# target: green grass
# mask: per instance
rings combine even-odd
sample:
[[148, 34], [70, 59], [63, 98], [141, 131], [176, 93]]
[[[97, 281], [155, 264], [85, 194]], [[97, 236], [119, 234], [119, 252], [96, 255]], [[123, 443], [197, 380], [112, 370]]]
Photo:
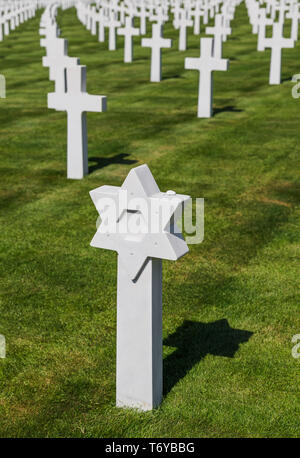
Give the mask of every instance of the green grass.
[[[299, 256], [299, 183], [297, 177], [300, 137], [299, 115], [300, 101], [291, 97], [291, 75], [300, 72], [299, 45], [283, 52], [283, 84], [277, 87], [268, 85], [270, 51], [256, 52], [256, 36], [252, 35], [245, 7], [241, 5], [232, 24], [233, 33], [224, 46], [224, 57], [230, 58], [230, 72], [216, 72], [214, 80], [214, 117], [206, 120], [196, 118], [198, 73], [184, 70], [184, 57], [199, 55], [199, 38], [188, 34], [189, 51], [178, 53], [178, 33], [169, 23], [165, 28], [165, 36], [174, 38], [173, 49], [163, 51], [163, 81], [159, 84], [150, 84], [150, 50], [139, 46], [140, 39], [136, 39], [134, 64], [123, 64], [122, 38], [118, 37], [118, 51], [110, 52], [78, 22], [74, 9], [59, 12], [58, 20], [64, 37], [69, 39], [69, 56], [78, 56], [87, 67], [88, 92], [108, 96], [108, 112], [88, 114], [90, 175], [80, 181], [66, 180], [66, 113], [47, 110], [47, 93], [54, 91], [46, 68], [42, 67], [43, 48], [39, 46], [39, 16], [23, 24], [0, 44], [0, 71], [7, 79], [7, 99], [0, 99], [1, 165], [1, 241], [2, 297], [0, 309], [0, 332], [7, 338], [7, 358], [0, 361], [0, 437], [300, 437], [299, 418], [300, 360], [291, 358], [292, 336], [300, 332], [297, 260]], [[146, 413], [115, 408], [116, 255], [109, 251], [93, 249], [88, 245], [95, 232], [97, 214], [88, 191], [104, 184], [120, 185], [131, 168], [144, 163], [148, 164], [161, 190], [174, 189], [180, 193], [205, 198], [205, 240], [201, 245], [190, 245], [190, 253], [176, 263], [164, 262], [163, 330], [164, 338], [164, 399], [159, 409]]]

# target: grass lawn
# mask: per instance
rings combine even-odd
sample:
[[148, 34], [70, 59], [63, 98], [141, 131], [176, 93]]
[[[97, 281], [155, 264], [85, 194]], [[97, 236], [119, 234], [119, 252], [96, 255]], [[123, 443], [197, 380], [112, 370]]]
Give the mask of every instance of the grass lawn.
[[[43, 48], [39, 46], [39, 15], [23, 24], [0, 44], [0, 70], [7, 80], [7, 98], [0, 100], [1, 190], [1, 278], [0, 331], [7, 339], [7, 358], [0, 360], [0, 437], [300, 437], [300, 359], [291, 358], [292, 336], [300, 332], [297, 260], [299, 256], [299, 183], [297, 177], [300, 137], [300, 101], [291, 97], [291, 75], [300, 73], [299, 46], [283, 51], [283, 85], [268, 86], [270, 51], [256, 52], [257, 37], [252, 33], [243, 3], [237, 10], [232, 26], [233, 32], [224, 46], [224, 57], [230, 58], [230, 72], [216, 72], [214, 82], [214, 118], [204, 120], [196, 117], [198, 72], [184, 70], [184, 57], [199, 56], [199, 37], [188, 35], [188, 52], [178, 52], [178, 32], [169, 24], [165, 26], [164, 36], [174, 38], [173, 49], [163, 51], [163, 82], [150, 84], [150, 49], [140, 47], [137, 37], [133, 64], [123, 64], [123, 37], [118, 37], [118, 51], [111, 52], [84, 28], [77, 18], [74, 8], [59, 12], [58, 20], [63, 36], [69, 40], [69, 55], [80, 57], [81, 63], [87, 65], [88, 92], [108, 96], [108, 112], [88, 114], [90, 174], [82, 181], [66, 180], [66, 113], [47, 109], [47, 93], [54, 91], [46, 68], [42, 67]], [[131, 167], [148, 164], [161, 190], [173, 189], [180, 193], [205, 198], [205, 238], [202, 244], [190, 246], [190, 253], [177, 262], [163, 262], [164, 399], [159, 409], [144, 413], [115, 408], [116, 290], [116, 253], [89, 247], [98, 216], [88, 191], [105, 184], [120, 186]]]

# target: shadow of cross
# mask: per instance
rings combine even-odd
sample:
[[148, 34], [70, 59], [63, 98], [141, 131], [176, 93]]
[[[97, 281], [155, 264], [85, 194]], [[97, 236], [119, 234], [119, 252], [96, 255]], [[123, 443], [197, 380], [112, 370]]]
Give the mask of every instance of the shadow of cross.
[[213, 114], [216, 115], [223, 112], [235, 112], [237, 113], [242, 112], [245, 110], [235, 108], [234, 106], [228, 105], [230, 106], [225, 106], [221, 108], [216, 108], [213, 110]]
[[121, 153], [114, 156], [108, 157], [90, 157], [88, 161], [96, 163], [95, 165], [90, 165], [89, 168], [89, 173], [91, 173], [96, 170], [101, 169], [111, 164], [131, 165], [132, 164], [136, 163], [137, 161], [132, 159], [128, 159], [126, 158], [130, 155], [126, 153]]
[[181, 326], [172, 334], [165, 339], [163, 345], [174, 347], [178, 349], [164, 359], [164, 395], [166, 395], [178, 381], [186, 375], [192, 368], [197, 363], [208, 354], [233, 358], [241, 343], [247, 342], [253, 333], [249, 331], [231, 328], [226, 318], [210, 323], [197, 322], [185, 320]]

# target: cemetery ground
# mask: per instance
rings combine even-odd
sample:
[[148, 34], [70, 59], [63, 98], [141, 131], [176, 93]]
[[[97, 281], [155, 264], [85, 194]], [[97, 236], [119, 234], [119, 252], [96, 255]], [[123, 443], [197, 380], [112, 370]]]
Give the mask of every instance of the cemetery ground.
[[[47, 110], [47, 93], [53, 90], [46, 68], [42, 67], [43, 48], [39, 46], [39, 15], [23, 24], [0, 44], [1, 71], [6, 77], [8, 98], [0, 100], [1, 162], [1, 241], [2, 299], [0, 307], [0, 331], [7, 339], [7, 358], [0, 361], [0, 437], [300, 437], [299, 418], [300, 361], [291, 356], [292, 336], [300, 332], [299, 305], [296, 299], [298, 279], [296, 261], [299, 250], [299, 191], [296, 174], [300, 137], [299, 101], [291, 97], [291, 76], [300, 72], [299, 47], [283, 51], [283, 85], [268, 86], [270, 51], [256, 52], [257, 36], [252, 34], [245, 7], [241, 4], [232, 23], [233, 34], [224, 45], [223, 57], [230, 58], [230, 72], [216, 72], [214, 78], [214, 118], [197, 119], [198, 72], [184, 70], [184, 57], [199, 57], [199, 38], [189, 33], [187, 52], [178, 52], [178, 32], [169, 24], [164, 27], [164, 37], [174, 39], [173, 49], [163, 51], [163, 82], [150, 84], [150, 49], [140, 47], [140, 38], [135, 38], [134, 63], [123, 64], [123, 37], [118, 37], [118, 51], [110, 52], [77, 21], [74, 8], [59, 13], [58, 20], [64, 38], [69, 39], [69, 55], [79, 57], [87, 69], [87, 88], [89, 93], [107, 95], [109, 110], [105, 113], [88, 113], [89, 175], [80, 181], [66, 180], [66, 113]], [[173, 189], [180, 193], [205, 198], [205, 237], [202, 244], [190, 246], [190, 253], [176, 263], [165, 261], [163, 267], [164, 400], [157, 410], [145, 413], [115, 408], [116, 288], [117, 259], [115, 253], [89, 247], [98, 216], [88, 191], [105, 184], [120, 186], [131, 168], [144, 163], [148, 164], [161, 190]]]

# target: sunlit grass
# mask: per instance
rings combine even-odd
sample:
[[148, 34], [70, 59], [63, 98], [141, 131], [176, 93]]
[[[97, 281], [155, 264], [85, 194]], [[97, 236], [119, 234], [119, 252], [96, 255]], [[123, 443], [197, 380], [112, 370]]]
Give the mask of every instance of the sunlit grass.
[[[78, 56], [87, 67], [88, 91], [108, 96], [108, 112], [88, 114], [90, 175], [80, 181], [66, 180], [66, 113], [47, 110], [47, 93], [53, 90], [46, 68], [42, 67], [43, 48], [39, 46], [38, 17], [23, 24], [0, 44], [1, 71], [7, 80], [7, 99], [0, 99], [1, 191], [1, 236], [2, 298], [0, 308], [0, 332], [7, 338], [7, 358], [0, 361], [0, 436], [164, 437], [256, 437], [299, 436], [299, 411], [300, 365], [291, 355], [291, 337], [300, 331], [298, 290], [299, 242], [299, 185], [297, 179], [300, 134], [299, 123], [300, 101], [291, 97], [291, 76], [300, 71], [299, 48], [283, 51], [282, 70], [283, 84], [277, 87], [268, 85], [270, 51], [258, 54], [245, 9], [241, 4], [232, 25], [233, 34], [224, 45], [224, 57], [231, 59], [229, 72], [216, 72], [214, 82], [214, 118], [207, 120], [196, 119], [198, 72], [184, 70], [184, 57], [199, 55], [199, 38], [189, 33], [187, 52], [178, 52], [178, 32], [168, 23], [163, 35], [174, 39], [173, 49], [163, 51], [163, 81], [159, 84], [149, 83], [150, 50], [139, 46], [140, 38], [136, 38], [133, 64], [123, 64], [122, 38], [118, 37], [118, 51], [110, 52], [78, 22], [74, 9], [59, 12], [58, 20], [64, 37], [69, 39], [69, 56]], [[89, 190], [104, 184], [120, 185], [132, 166], [147, 163], [161, 188], [205, 198], [205, 241], [200, 245], [191, 245], [189, 254], [176, 263], [164, 262], [164, 399], [160, 408], [149, 413], [115, 409], [116, 254], [91, 248], [89, 244], [95, 230], [97, 213], [89, 196]]]

